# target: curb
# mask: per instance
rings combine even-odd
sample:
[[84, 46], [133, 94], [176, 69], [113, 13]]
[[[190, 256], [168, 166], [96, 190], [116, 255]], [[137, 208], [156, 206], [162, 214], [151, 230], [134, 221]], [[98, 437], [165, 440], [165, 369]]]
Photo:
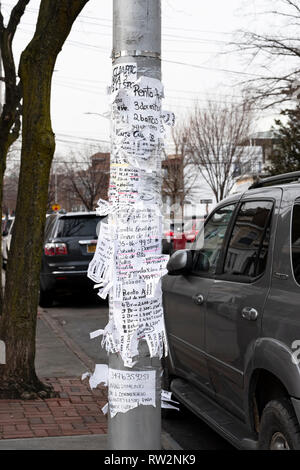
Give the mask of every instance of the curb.
[[[107, 450], [107, 434], [102, 434], [96, 435], [63, 436], [35, 438], [15, 439], [6, 439], [0, 440], [0, 451], [5, 450], [101, 450]], [[161, 438], [162, 450], [182, 450], [178, 443], [166, 432], [162, 430]]]
[[107, 434], [102, 434], [94, 435], [64, 436], [34, 438], [18, 439], [6, 439], [0, 440], [0, 451], [5, 450], [78, 450], [107, 450]]

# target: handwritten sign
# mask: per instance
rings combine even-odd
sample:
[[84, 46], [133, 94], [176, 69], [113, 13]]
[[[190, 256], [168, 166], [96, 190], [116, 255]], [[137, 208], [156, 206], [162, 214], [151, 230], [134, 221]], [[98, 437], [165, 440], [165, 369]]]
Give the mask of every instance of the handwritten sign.
[[110, 367], [109, 372], [109, 394], [108, 392], [109, 408], [111, 416], [112, 418], [119, 412], [124, 413], [135, 408], [139, 405], [156, 406], [155, 399], [155, 370], [143, 371], [128, 371], [112, 369]]
[[[125, 366], [132, 367], [138, 354], [138, 344], [142, 339], [147, 342], [151, 357], [167, 355], [167, 344], [162, 305], [161, 278], [166, 272], [167, 257], [161, 254], [162, 220], [160, 211], [161, 203], [161, 156], [164, 143], [165, 126], [174, 125], [174, 114], [162, 110], [163, 86], [159, 80], [145, 76], [137, 77], [137, 64], [128, 62], [114, 66], [110, 91], [112, 122], [111, 132], [112, 140], [109, 192], [109, 202], [99, 200], [97, 211], [102, 215], [108, 215], [108, 224], [100, 232], [94, 257], [89, 266], [88, 275], [99, 287], [99, 296], [105, 298], [109, 292], [110, 298], [109, 321], [103, 332], [102, 346], [110, 353], [118, 352], [122, 358]], [[127, 403], [119, 407], [118, 382], [114, 375], [110, 401], [115, 403], [112, 410], [126, 409]]]
[[97, 244], [94, 256], [88, 267], [88, 277], [94, 281], [94, 282], [98, 283], [104, 280], [110, 280], [113, 263], [114, 249], [114, 245], [113, 232], [111, 228], [108, 224], [100, 223], [100, 229]]

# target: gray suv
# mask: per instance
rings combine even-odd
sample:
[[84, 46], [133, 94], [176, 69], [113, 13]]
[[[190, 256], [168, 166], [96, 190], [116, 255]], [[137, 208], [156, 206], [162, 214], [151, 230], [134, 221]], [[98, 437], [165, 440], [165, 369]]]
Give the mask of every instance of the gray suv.
[[163, 386], [169, 388], [179, 400], [235, 446], [244, 449], [300, 449], [300, 203], [300, 171], [261, 180], [244, 193], [231, 196], [220, 203], [206, 220], [203, 230], [191, 250], [181, 250], [174, 253], [168, 262], [168, 273], [163, 280], [165, 318], [170, 350], [169, 355], [164, 365]]
[[94, 212], [69, 212], [67, 213], [58, 213], [48, 216], [46, 221], [42, 259], [42, 265], [40, 275], [40, 298], [39, 303], [41, 307], [51, 307], [54, 299], [58, 292], [76, 291], [81, 288], [85, 288], [90, 287], [91, 292], [93, 284], [87, 277], [88, 266], [95, 252], [100, 225], [102, 218]]

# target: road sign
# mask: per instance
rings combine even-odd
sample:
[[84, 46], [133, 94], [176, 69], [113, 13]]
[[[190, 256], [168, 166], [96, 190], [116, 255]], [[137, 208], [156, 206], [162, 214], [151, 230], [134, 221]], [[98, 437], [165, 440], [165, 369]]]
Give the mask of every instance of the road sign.
[[200, 202], [202, 204], [211, 204], [213, 202], [212, 199], [201, 199]]
[[58, 204], [54, 204], [53, 206], [52, 204], [52, 210], [55, 211], [59, 211], [61, 208], [62, 207]]

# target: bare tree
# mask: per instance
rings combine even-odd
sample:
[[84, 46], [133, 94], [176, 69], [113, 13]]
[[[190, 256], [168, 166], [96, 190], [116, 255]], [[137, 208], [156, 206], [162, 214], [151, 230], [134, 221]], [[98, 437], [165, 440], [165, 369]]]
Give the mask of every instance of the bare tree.
[[16, 205], [18, 185], [19, 174], [20, 168], [20, 142], [16, 141], [15, 143], [11, 145], [7, 152], [6, 167], [4, 175], [3, 184], [3, 191], [2, 212], [5, 214], [10, 214], [15, 211]]
[[109, 154], [101, 152], [92, 155], [90, 150], [86, 148], [86, 150], [78, 154], [72, 156], [70, 163], [66, 164], [64, 176], [64, 190], [73, 193], [73, 197], [83, 205], [84, 205], [87, 210], [94, 210], [97, 202], [99, 198], [107, 199], [108, 186], [109, 182]]
[[[15, 211], [16, 205], [18, 188], [20, 168], [20, 162], [15, 159], [10, 159], [10, 155], [12, 152], [12, 157], [16, 156], [14, 152], [8, 151], [8, 157], [7, 164], [3, 182], [3, 202], [2, 207], [5, 214]], [[48, 192], [47, 211], [51, 210], [53, 204], [57, 203], [56, 199], [58, 183], [57, 178], [57, 174], [59, 171], [59, 176], [62, 177], [62, 170], [58, 167], [56, 167], [55, 172], [52, 169], [49, 178]]]
[[[0, 109], [0, 206], [2, 211], [3, 183], [7, 154], [11, 146], [17, 139], [20, 133], [21, 122], [20, 118], [22, 111], [21, 101], [22, 97], [22, 91], [21, 84], [17, 76], [13, 52], [13, 42], [18, 25], [30, 0], [18, 0], [11, 12], [7, 25], [5, 26], [0, 3], [0, 55], [3, 65], [3, 72], [0, 64], [0, 80], [4, 85], [4, 103], [2, 109]], [[3, 299], [2, 279], [0, 275], [0, 314], [1, 316]], [[2, 264], [1, 258], [2, 254], [0, 249], [0, 267]], [[0, 245], [1, 243], [1, 231], [0, 233]]]
[[300, 61], [300, 37], [299, 33], [300, 23], [300, 7], [299, 0], [268, 0], [266, 3], [270, 5], [270, 9], [262, 12], [264, 16], [280, 22], [280, 26], [274, 26], [271, 33], [260, 33], [248, 31], [243, 31], [235, 45], [243, 52], [249, 54], [251, 67], [255, 64], [260, 65], [262, 73], [260, 77], [254, 78], [249, 80], [245, 84], [253, 99], [257, 104], [260, 100], [262, 105], [265, 108], [276, 105], [290, 102], [300, 96]]
[[49, 179], [48, 191], [47, 210], [48, 213], [52, 208], [52, 204], [53, 205], [57, 203], [56, 198], [56, 182], [55, 177], [56, 179], [55, 173], [52, 171], [51, 171]]
[[52, 205], [60, 203], [59, 197], [63, 192], [63, 186], [62, 182], [64, 181], [65, 166], [59, 163], [59, 161], [53, 161], [52, 163], [49, 179], [48, 189], [47, 212], [52, 211]]
[[3, 200], [2, 209], [3, 213], [8, 214], [14, 212], [15, 210], [17, 198], [18, 183], [19, 177], [20, 165], [17, 161], [11, 167], [10, 165], [9, 171], [6, 171], [5, 176], [3, 182]]
[[19, 73], [21, 81], [23, 98], [22, 142], [21, 161], [15, 223], [8, 262], [2, 315], [0, 325], [0, 338], [6, 343], [6, 363], [0, 367], [0, 397], [17, 397], [30, 398], [51, 395], [52, 391], [38, 379], [35, 369], [35, 343], [41, 257], [48, 191], [49, 175], [55, 147], [55, 140], [51, 125], [50, 112], [51, 80], [56, 60], [75, 20], [88, 0], [41, 0], [36, 29], [33, 38], [23, 52], [20, 60]]
[[189, 154], [192, 160], [197, 167], [201, 175], [210, 187], [214, 194], [217, 202], [224, 198], [229, 192], [233, 184], [233, 180], [232, 175], [234, 166], [241, 165], [244, 159], [254, 158], [254, 153], [245, 155], [245, 144], [251, 132], [253, 115], [251, 106], [249, 102], [245, 101], [240, 104], [229, 103], [221, 104], [214, 102], [208, 101], [206, 107], [201, 109], [197, 103], [190, 116], [187, 127], [188, 135], [188, 146]]
[[0, 48], [3, 67], [3, 76], [0, 76], [0, 80], [4, 83], [5, 99], [0, 118], [0, 175], [3, 177], [8, 149], [16, 140], [19, 136], [20, 130], [20, 123], [22, 90], [20, 82], [17, 76], [12, 46], [14, 37], [18, 26], [26, 8], [30, 0], [18, 0], [11, 12], [7, 26], [5, 26], [0, 4]]
[[171, 129], [171, 143], [173, 150], [172, 154], [168, 154], [164, 150], [165, 158], [162, 165], [165, 171], [163, 179], [162, 190], [163, 198], [168, 198], [171, 204], [172, 205], [179, 204], [182, 209], [183, 206], [192, 192], [195, 179], [195, 175], [190, 170], [192, 162], [188, 152], [188, 131], [181, 123], [175, 127]]

